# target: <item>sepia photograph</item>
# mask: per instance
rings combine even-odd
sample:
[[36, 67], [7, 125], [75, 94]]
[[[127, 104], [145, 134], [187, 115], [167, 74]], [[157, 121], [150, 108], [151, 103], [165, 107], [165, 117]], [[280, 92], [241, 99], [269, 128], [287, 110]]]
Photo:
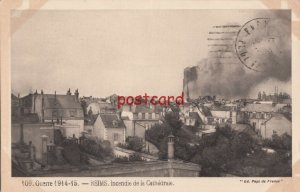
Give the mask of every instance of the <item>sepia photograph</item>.
[[[292, 47], [291, 10], [262, 10], [254, 9], [244, 10], [166, 9], [140, 10], [134, 9], [114, 10], [12, 10], [10, 14], [12, 34], [11, 39], [11, 128], [11, 173], [11, 177], [292, 177]], [[155, 185], [172, 185], [165, 180]], [[21, 26], [20, 20], [31, 15]]]

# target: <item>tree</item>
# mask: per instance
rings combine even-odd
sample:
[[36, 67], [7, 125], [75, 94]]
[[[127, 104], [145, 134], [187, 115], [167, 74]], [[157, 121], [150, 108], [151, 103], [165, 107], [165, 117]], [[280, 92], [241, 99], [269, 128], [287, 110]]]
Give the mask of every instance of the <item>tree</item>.
[[131, 136], [133, 137], [128, 137], [126, 138], [127, 148], [138, 152], [142, 152], [144, 148], [144, 143], [142, 139], [142, 138], [135, 136]]
[[276, 135], [278, 134], [273, 134], [271, 139], [265, 139], [263, 140], [263, 144], [264, 146], [272, 148], [276, 150], [291, 150], [292, 144], [292, 140], [291, 136], [286, 133], [280, 136]]
[[241, 158], [246, 156], [244, 155], [246, 155], [251, 152], [251, 151], [254, 147], [254, 143], [253, 139], [247, 134], [242, 132], [235, 134], [235, 135], [231, 143], [231, 146], [232, 154], [234, 154], [236, 158]]
[[138, 153], [134, 153], [129, 156], [129, 161], [143, 161], [143, 160], [140, 154]]

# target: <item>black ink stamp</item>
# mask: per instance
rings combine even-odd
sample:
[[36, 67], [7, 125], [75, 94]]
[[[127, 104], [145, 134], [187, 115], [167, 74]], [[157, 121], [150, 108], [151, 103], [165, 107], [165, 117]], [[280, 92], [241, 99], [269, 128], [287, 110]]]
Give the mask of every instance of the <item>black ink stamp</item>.
[[238, 32], [237, 37], [235, 43], [235, 48], [237, 55], [239, 59], [247, 68], [257, 72], [263, 72], [266, 67], [266, 65], [270, 65], [270, 58], [274, 52], [273, 48], [277, 47], [273, 45], [276, 41], [277, 37], [272, 35], [272, 27], [268, 26], [271, 20], [270, 18], [256, 18], [251, 20], [244, 24]]

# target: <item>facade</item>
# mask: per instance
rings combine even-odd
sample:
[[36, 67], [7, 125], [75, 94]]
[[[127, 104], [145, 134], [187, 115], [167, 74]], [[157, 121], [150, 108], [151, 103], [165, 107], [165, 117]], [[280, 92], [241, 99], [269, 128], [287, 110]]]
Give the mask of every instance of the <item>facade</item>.
[[244, 123], [248, 123], [249, 124], [257, 130], [261, 130], [261, 124], [270, 119], [271, 117], [272, 119], [272, 115], [279, 112], [287, 106], [284, 104], [261, 103], [249, 103], [251, 104], [247, 104], [245, 107], [241, 108], [240, 115], [241, 117], [242, 115], [244, 119]]
[[143, 105], [124, 105], [122, 108], [121, 116], [126, 126], [126, 137], [131, 136], [136, 136], [145, 139], [145, 131], [149, 128], [150, 128], [154, 125], [160, 123], [162, 117], [163, 111], [162, 107], [160, 106], [146, 105], [141, 104]]
[[107, 102], [102, 101], [100, 102], [93, 102], [88, 105], [87, 110], [92, 112], [92, 114], [107, 113], [116, 113], [117, 110], [116, 109], [112, 104]]
[[280, 136], [284, 134], [292, 135], [292, 122], [286, 117], [282, 114], [278, 113], [273, 113], [271, 118], [262, 123], [259, 129], [260, 133], [260, 134], [262, 137], [263, 138], [272, 138], [273, 133], [274, 134], [278, 134], [276, 135]]
[[116, 114], [104, 114], [100, 113], [97, 118], [94, 124], [93, 135], [103, 140], [108, 140], [112, 145], [116, 145], [119, 143], [125, 143], [125, 130], [126, 128], [124, 123], [122, 119]]
[[180, 107], [181, 114], [180, 112], [180, 114], [182, 122], [186, 125], [188, 125], [187, 122], [191, 119], [199, 119], [197, 118], [195, 113], [197, 113], [197, 116], [199, 116], [200, 120], [202, 125], [211, 124], [213, 120], [212, 117], [212, 115], [209, 108], [205, 106], [196, 106], [195, 104], [189, 103], [185, 103], [184, 105]]
[[[54, 171], [34, 172], [33, 171], [31, 176], [47, 177], [61, 177], [66, 176], [70, 177], [74, 176], [78, 177], [79, 174], [82, 177], [195, 177], [199, 176], [199, 172], [201, 171], [201, 166], [193, 163], [189, 163], [178, 161], [147, 161], [145, 162], [138, 162], [127, 164], [113, 164], [93, 166], [93, 167], [87, 170], [80, 170], [63, 169]], [[151, 180], [147, 180], [148, 184], [151, 185]], [[157, 181], [152, 181], [153, 183]]]
[[66, 137], [73, 137], [74, 134], [77, 137], [79, 137], [84, 129], [84, 117], [83, 110], [80, 103], [79, 98], [79, 93], [77, 89], [73, 96], [69, 89], [66, 95], [59, 95], [55, 93], [53, 94], [44, 94], [42, 90], [41, 93], [37, 93], [37, 90], [34, 94], [30, 94], [22, 98], [20, 98], [19, 117], [29, 116], [36, 115], [39, 123], [51, 123], [55, 124], [60, 125], [62, 131]]
[[227, 122], [231, 122], [232, 124], [236, 124], [237, 122], [237, 107], [233, 106], [221, 106], [219, 107], [214, 107], [211, 109], [211, 113], [213, 117], [214, 121], [215, 122], [219, 124]]
[[[54, 128], [52, 124], [50, 123], [31, 123], [27, 122], [29, 123], [13, 123], [12, 126], [12, 133], [11, 131], [12, 137], [12, 145], [30, 145], [32, 149], [31, 153], [32, 157], [33, 160], [42, 161], [43, 156], [46, 152], [46, 147], [52, 143], [53, 145], [54, 141]], [[12, 150], [13, 154], [14, 150]]]

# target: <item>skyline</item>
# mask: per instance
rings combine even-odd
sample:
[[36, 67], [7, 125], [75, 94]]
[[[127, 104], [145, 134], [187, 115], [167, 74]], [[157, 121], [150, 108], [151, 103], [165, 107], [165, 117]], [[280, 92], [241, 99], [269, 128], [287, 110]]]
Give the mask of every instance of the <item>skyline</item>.
[[[212, 10], [203, 10], [199, 11], [193, 10], [126, 10], [116, 10], [114, 11], [38, 11], [22, 26], [12, 35], [12, 93], [24, 95], [28, 93], [30, 89], [34, 91], [43, 89], [46, 94], [52, 92], [65, 93], [69, 87], [72, 91], [78, 88], [81, 96], [92, 96], [101, 97], [113, 94], [126, 95], [135, 95], [147, 92], [152, 95], [177, 95], [181, 93], [183, 88], [183, 74], [184, 68], [195, 65], [208, 56], [207, 42], [208, 34], [212, 26], [226, 24], [229, 19], [233, 23], [244, 24], [247, 20], [256, 16], [260, 11], [229, 11], [219, 11], [217, 17]], [[254, 88], [253, 93], [263, 89], [270, 93], [276, 84], [282, 91], [291, 94], [291, 82], [266, 79]], [[12, 25], [14, 25], [14, 17], [23, 17], [16, 11], [12, 16]], [[211, 22], [206, 21], [208, 16]]]

